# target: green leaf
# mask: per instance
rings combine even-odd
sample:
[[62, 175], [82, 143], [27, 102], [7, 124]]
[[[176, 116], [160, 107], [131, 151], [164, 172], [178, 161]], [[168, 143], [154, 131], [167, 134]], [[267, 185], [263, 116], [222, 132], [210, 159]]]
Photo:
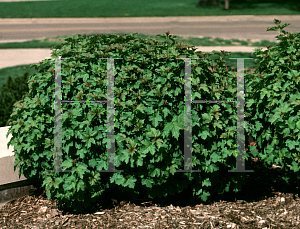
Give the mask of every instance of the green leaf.
[[149, 174], [151, 177], [155, 177], [155, 176], [159, 177], [160, 175], [160, 169], [156, 168]]
[[199, 135], [202, 139], [206, 140], [207, 136], [211, 136], [209, 137], [213, 136], [207, 131], [204, 131], [199, 134]]
[[[273, 162], [274, 161], [275, 155], [271, 154], [270, 153], [267, 159], [268, 161]], [[269, 152], [272, 152], [273, 149], [270, 149]]]
[[129, 188], [134, 189], [135, 185], [135, 182], [138, 180], [132, 176], [130, 176], [128, 180], [127, 178], [127, 180], [123, 186], [126, 187], [128, 186]]
[[83, 82], [86, 82], [89, 78], [90, 77], [88, 73], [80, 72], [81, 73], [77, 73], [79, 74], [79, 78], [77, 79], [83, 79]]
[[38, 155], [35, 153], [33, 153], [32, 156], [34, 161], [38, 161], [39, 159], [39, 155]]
[[268, 121], [272, 123], [273, 124], [276, 120], [280, 119], [280, 114], [281, 113], [277, 112], [275, 114], [270, 117]]
[[59, 177], [55, 178], [53, 185], [54, 185], [54, 188], [58, 189], [60, 184], [63, 182], [63, 178], [62, 177]]
[[71, 142], [65, 146], [65, 151], [68, 152], [69, 152], [71, 146], [73, 146], [73, 142]]
[[165, 125], [163, 133], [163, 137], [168, 137], [168, 136], [171, 130], [173, 137], [174, 137], [178, 140], [179, 135], [179, 131], [183, 129], [184, 129], [184, 122], [182, 122], [183, 113], [181, 115], [173, 117], [173, 120]]
[[[220, 138], [227, 138], [227, 134], [226, 133], [222, 133], [220, 136]], [[205, 139], [207, 137], [206, 135]]]
[[176, 164], [172, 164], [174, 165], [171, 165], [169, 169], [171, 174], [174, 175], [177, 169], [178, 169], [178, 165]]
[[75, 170], [80, 178], [81, 179], [83, 179], [83, 175], [86, 171], [87, 173], [87, 165], [81, 162], [76, 163], [78, 164], [77, 167], [74, 168], [74, 172]]
[[212, 173], [219, 170], [218, 166], [217, 166], [214, 164], [210, 164], [207, 169], [208, 171]]
[[288, 125], [290, 129], [295, 129], [295, 125], [297, 125], [296, 121], [300, 119], [300, 117], [298, 116], [291, 116], [293, 117], [289, 117], [289, 118], [286, 122]]
[[89, 182], [91, 186], [95, 185], [98, 179], [99, 181], [100, 178], [100, 173], [97, 172], [97, 173], [94, 171], [91, 172], [92, 177], [89, 177]]
[[203, 194], [201, 196], [202, 201], [207, 202], [205, 201], [209, 198], [207, 197], [210, 196], [210, 193], [205, 191], [203, 191]]
[[164, 115], [164, 119], [170, 114], [172, 113], [169, 111], [170, 110], [165, 107], [162, 111]]
[[107, 170], [107, 162], [105, 161], [99, 161], [97, 164], [96, 170], [97, 169], [99, 171], [103, 170]]
[[154, 111], [152, 107], [145, 107], [144, 109], [148, 115], [150, 115], [154, 113]]
[[[296, 122], [296, 126], [299, 131], [300, 129], [300, 120]], [[297, 117], [299, 118], [298, 115]]]
[[216, 153], [214, 152], [215, 153], [211, 154], [211, 158], [212, 162], [216, 163], [217, 162], [218, 162], [221, 157]]
[[145, 113], [144, 110], [145, 106], [142, 104], [140, 104], [136, 106], [136, 110], [139, 111], [144, 114]]
[[52, 143], [51, 144], [51, 139], [47, 138], [46, 137], [45, 141], [44, 145], [45, 143], [45, 148], [51, 147]]
[[152, 188], [152, 183], [153, 185], [154, 181], [150, 179], [142, 179], [142, 185], [144, 185], [148, 188]]
[[92, 158], [94, 159], [90, 159], [89, 162], [88, 162], [90, 167], [95, 168], [97, 166], [97, 162], [96, 159]]
[[299, 170], [299, 166], [297, 162], [293, 161], [292, 162], [292, 167], [291, 165], [287, 165], [289, 168], [295, 172], [298, 172]]
[[124, 149], [126, 150], [121, 150], [120, 153], [121, 153], [119, 157], [119, 160], [122, 161], [126, 162], [126, 164], [128, 164], [130, 156], [128, 150], [129, 149]]
[[213, 126], [214, 128], [217, 127], [220, 129], [223, 129], [222, 122], [220, 121], [214, 121]]
[[197, 195], [197, 196], [201, 194], [203, 191], [202, 189], [201, 189], [196, 192], [196, 190], [197, 189], [193, 188], [193, 196]]
[[123, 185], [125, 182], [126, 181], [122, 174], [117, 173], [113, 173], [115, 174], [110, 178], [111, 183], [113, 183], [113, 182], [117, 184], [118, 185]]
[[162, 117], [157, 113], [153, 116], [150, 116], [149, 120], [152, 121], [152, 125], [155, 127], [157, 127], [161, 121], [163, 121]]
[[81, 180], [79, 180], [77, 184], [77, 192], [80, 190], [84, 191], [86, 186], [84, 182]]
[[145, 146], [143, 147], [142, 147], [141, 151], [143, 152], [141, 153], [145, 155], [148, 154], [150, 151], [151, 155], [154, 155], [156, 151], [156, 149], [155, 145], [152, 144], [151, 141], [147, 140], [143, 140], [141, 143]]
[[211, 186], [211, 182], [210, 182], [209, 178], [207, 178], [202, 182], [202, 186], [206, 186], [207, 187]]
[[177, 95], [180, 94], [182, 90], [181, 88], [177, 87], [176, 88], [174, 94], [175, 96], [179, 96]]
[[80, 147], [83, 149], [79, 149], [78, 148], [77, 153], [81, 159], [84, 159], [85, 158], [85, 154], [87, 153], [86, 149], [82, 148], [82, 146]]
[[35, 176], [37, 173], [37, 171], [36, 170], [32, 170], [31, 172], [31, 176]]
[[286, 113], [290, 111], [293, 111], [293, 109], [289, 104], [285, 103], [283, 104], [282, 100], [281, 102], [280, 100], [281, 105], [280, 103], [279, 111], [284, 112], [282, 113]]
[[284, 134], [284, 138], [290, 135], [290, 129], [289, 128], [285, 128], [282, 132]]
[[62, 163], [62, 168], [63, 170], [67, 170], [73, 166], [72, 160], [73, 161], [71, 158], [67, 158], [69, 159], [64, 159]]
[[300, 144], [299, 143], [298, 141], [293, 141], [288, 139], [287, 141], [286, 139], [286, 147], [287, 145], [290, 150], [295, 149], [295, 146]]
[[202, 117], [206, 123], [210, 123], [212, 121], [213, 117], [213, 116], [206, 113], [205, 113], [201, 115], [203, 116]]
[[[210, 91], [208, 87], [207, 88], [207, 84], [203, 83], [202, 85], [201, 83], [199, 89], [202, 90], [203, 90], [209, 93]], [[199, 98], [200, 98], [200, 97], [199, 96]]]
[[271, 91], [265, 88], [264, 87], [261, 91], [260, 99], [263, 100], [265, 95], [267, 95], [267, 98], [270, 98], [271, 94]]
[[192, 94], [192, 96], [193, 102], [196, 98], [200, 99], [201, 97], [201, 95], [197, 92], [196, 92]]
[[137, 160], [136, 163], [137, 166], [143, 166], [143, 157], [140, 156]]
[[85, 132], [83, 134], [83, 142], [87, 142], [86, 143], [89, 148], [91, 147], [91, 143], [95, 144], [95, 139], [93, 138], [97, 133], [97, 131], [90, 129], [92, 128], [87, 127]]
[[150, 137], [156, 138], [160, 136], [160, 131], [155, 129], [156, 128], [150, 128], [150, 133], [149, 131], [145, 134]]
[[287, 49], [287, 53], [290, 54], [297, 51], [293, 46], [289, 46]]
[[35, 129], [34, 128], [33, 132], [37, 139], [41, 139], [42, 138], [42, 134], [41, 130]]
[[45, 185], [50, 188], [53, 186], [52, 183], [53, 181], [51, 177], [46, 177], [43, 182], [42, 186], [46, 186]]
[[264, 128], [263, 127], [263, 126], [260, 122], [256, 121], [255, 124], [255, 130], [258, 131]]

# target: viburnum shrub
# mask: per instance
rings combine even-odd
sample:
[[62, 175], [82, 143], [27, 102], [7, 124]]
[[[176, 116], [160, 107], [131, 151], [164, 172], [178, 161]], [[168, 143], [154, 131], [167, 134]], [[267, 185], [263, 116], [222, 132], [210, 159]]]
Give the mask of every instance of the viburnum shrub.
[[[185, 168], [184, 162], [185, 60], [180, 58], [199, 58], [191, 60], [193, 99], [235, 101], [237, 94], [237, 73], [230, 70], [223, 58], [232, 54], [223, 52], [202, 53], [182, 43], [175, 41], [176, 36], [158, 34], [165, 39], [162, 43], [152, 39], [137, 39], [135, 34], [115, 35], [77, 35], [66, 39], [64, 43], [54, 49], [50, 59], [43, 60], [38, 64], [33, 65], [39, 72], [29, 77], [29, 93], [23, 96], [21, 101], [15, 105], [15, 109], [10, 119], [11, 128], [8, 133], [13, 134], [9, 144], [13, 145], [15, 150], [15, 165], [24, 176], [37, 182], [45, 188], [48, 199], [57, 198], [59, 206], [63, 205], [71, 211], [79, 212], [87, 208], [101, 196], [105, 190], [110, 188], [124, 190], [134, 195], [146, 194], [150, 198], [162, 198], [183, 192], [183, 190], [190, 189], [196, 197], [206, 201], [211, 192], [221, 193], [231, 191], [239, 191], [242, 184], [236, 182], [244, 177], [244, 173], [228, 173], [227, 170], [236, 168], [236, 103], [192, 104], [191, 114], [192, 120], [192, 169], [203, 172], [175, 172]], [[72, 172], [50, 172], [44, 170], [53, 170], [55, 154], [54, 146], [55, 96], [55, 58], [61, 57], [61, 82], [62, 100], [80, 101], [107, 100], [107, 60], [98, 58], [123, 58], [114, 60], [114, 105], [115, 169], [124, 172], [98, 172], [107, 169], [107, 103], [62, 103], [62, 143], [61, 168]], [[209, 55], [219, 54], [220, 60], [210, 60]]]
[[246, 79], [252, 79], [245, 83], [246, 94], [245, 99], [245, 128], [247, 133], [253, 136], [260, 150], [256, 151], [256, 146], [250, 146], [250, 152], [245, 155], [255, 157], [259, 157], [264, 162], [264, 166], [272, 165], [274, 163], [281, 165], [286, 175], [282, 177], [288, 185], [290, 180], [295, 181], [300, 178], [300, 171], [299, 173], [300, 163], [300, 92], [300, 34], [296, 32], [292, 34], [283, 30], [289, 23], [280, 26], [281, 21], [275, 19], [274, 22], [278, 27], [268, 28], [268, 31], [278, 31], [280, 28], [280, 33], [277, 37], [280, 41], [278, 44], [272, 47], [267, 46], [268, 50], [262, 51], [259, 49], [253, 53], [261, 60], [252, 74], [246, 74]]

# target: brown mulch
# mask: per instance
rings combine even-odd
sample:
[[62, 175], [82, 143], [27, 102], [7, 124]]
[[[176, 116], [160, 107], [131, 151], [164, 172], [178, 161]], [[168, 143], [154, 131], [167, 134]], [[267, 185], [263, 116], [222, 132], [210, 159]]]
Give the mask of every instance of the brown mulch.
[[261, 159], [253, 158], [250, 167], [246, 163], [246, 168], [255, 170], [249, 178], [249, 183], [239, 194], [223, 196], [222, 197], [214, 196], [210, 202], [204, 204], [200, 203], [190, 202], [186, 199], [187, 193], [180, 197], [174, 197], [170, 200], [162, 201], [156, 201], [148, 199], [130, 199], [119, 196], [111, 190], [105, 199], [108, 201], [99, 203], [91, 208], [90, 212], [82, 214], [66, 212], [62, 209], [57, 209], [57, 200], [48, 200], [43, 189], [33, 189], [31, 194], [9, 202], [0, 211], [0, 228], [96, 228], [250, 228], [263, 228], [267, 229], [272, 228], [300, 228], [300, 200], [298, 196], [298, 186], [284, 187], [278, 178], [282, 174], [278, 166], [274, 165], [269, 168], [261, 168]]
[[[210, 205], [200, 205], [182, 207], [170, 205], [166, 207], [162, 207], [155, 205], [145, 207], [123, 201], [119, 205], [112, 209], [101, 209], [92, 214], [63, 214], [62, 211], [58, 210], [55, 203], [41, 196], [26, 196], [8, 204], [2, 209], [0, 214], [1, 218], [0, 224], [1, 228], [267, 228], [299, 228], [299, 202], [299, 198], [293, 199], [292, 194], [285, 194], [277, 193], [276, 197], [271, 197], [265, 200], [249, 203], [243, 201], [231, 202], [222, 201], [214, 203]], [[150, 202], [145, 202], [144, 205]]]

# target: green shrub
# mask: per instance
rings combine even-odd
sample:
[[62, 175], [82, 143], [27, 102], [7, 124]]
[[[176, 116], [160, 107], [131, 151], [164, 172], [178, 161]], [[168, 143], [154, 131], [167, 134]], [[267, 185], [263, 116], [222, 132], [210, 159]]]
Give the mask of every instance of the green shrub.
[[[124, 172], [97, 172], [106, 169], [107, 115], [106, 103], [62, 103], [62, 170], [72, 170], [68, 173], [46, 172], [54, 169], [54, 95], [54, 60], [44, 60], [35, 66], [39, 72], [29, 78], [29, 92], [20, 103], [15, 105], [16, 109], [11, 116], [11, 128], [8, 132], [13, 135], [10, 143], [17, 150], [15, 165], [25, 177], [34, 179], [45, 187], [47, 196], [58, 199], [59, 206], [63, 205], [71, 211], [81, 211], [87, 208], [105, 191], [111, 188], [130, 193], [134, 196], [145, 194], [150, 198], [162, 198], [180, 193], [186, 190], [191, 190], [194, 196], [206, 202], [211, 192], [221, 193], [241, 190], [241, 184], [236, 182], [246, 175], [226, 172], [236, 167], [236, 103], [192, 104], [192, 120], [193, 136], [192, 169], [203, 172], [174, 172], [184, 169], [184, 127], [185, 93], [184, 89], [185, 61], [177, 58], [200, 58], [191, 61], [193, 94], [193, 99], [206, 100], [237, 100], [236, 75], [226, 66], [223, 57], [231, 54], [214, 52], [210, 54], [188, 50], [186, 45], [173, 40], [177, 36], [172, 36], [166, 33], [164, 42], [159, 42], [153, 39], [137, 39], [134, 34], [120, 36], [115, 34], [96, 36], [77, 35], [69, 38], [52, 52], [52, 58], [62, 57], [62, 100], [107, 100], [107, 60], [97, 58], [124, 58], [114, 60], [115, 76], [115, 116], [114, 120], [115, 152], [115, 169]], [[209, 60], [209, 55], [220, 55], [220, 60]]]
[[282, 29], [289, 25], [289, 23], [280, 26], [281, 21], [275, 19], [274, 22], [278, 27], [268, 28], [267, 32], [271, 30], [278, 31], [280, 28], [280, 33], [277, 37], [280, 41], [277, 45], [270, 47], [267, 46], [268, 50], [262, 51], [259, 49], [254, 53], [261, 60], [252, 74], [246, 75], [246, 79], [253, 79], [246, 82], [246, 94], [245, 98], [246, 102], [245, 114], [246, 132], [253, 136], [260, 150], [255, 151], [255, 146], [252, 146], [248, 156], [260, 157], [266, 167], [275, 163], [282, 166], [282, 170], [285, 170], [289, 175], [283, 178], [289, 185], [289, 179], [295, 180], [300, 178], [299, 170], [300, 154], [300, 130], [300, 89], [300, 37], [299, 33], [292, 33], [286, 32]]
[[29, 92], [27, 81], [29, 77], [29, 72], [27, 72], [22, 76], [17, 76], [13, 78], [12, 78], [10, 74], [9, 75], [7, 81], [2, 86], [1, 84], [0, 93], [0, 127], [8, 126], [9, 124], [8, 120], [13, 111], [13, 107], [14, 103], [22, 99], [23, 95], [24, 95]]

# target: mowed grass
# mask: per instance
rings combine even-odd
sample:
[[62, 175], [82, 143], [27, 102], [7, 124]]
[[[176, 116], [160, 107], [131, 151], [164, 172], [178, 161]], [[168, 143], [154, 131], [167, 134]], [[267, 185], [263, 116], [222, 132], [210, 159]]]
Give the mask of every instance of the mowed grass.
[[[49, 18], [53, 17], [57, 18], [72, 17], [152, 17], [179, 16], [213, 16], [236, 15], [299, 15], [300, 1], [290, 0], [242, 0], [230, 0], [230, 9], [225, 11], [224, 7], [220, 7], [211, 5], [196, 7], [197, 0], [153, 0], [149, 1], [135, 0], [126, 1], [122, 0], [107, 1], [103, 0], [90, 0], [86, 1], [78, 0], [48, 0], [50, 1], [16, 2], [0, 2], [0, 12], [1, 18]], [[219, 0], [224, 5], [225, 0]]]

